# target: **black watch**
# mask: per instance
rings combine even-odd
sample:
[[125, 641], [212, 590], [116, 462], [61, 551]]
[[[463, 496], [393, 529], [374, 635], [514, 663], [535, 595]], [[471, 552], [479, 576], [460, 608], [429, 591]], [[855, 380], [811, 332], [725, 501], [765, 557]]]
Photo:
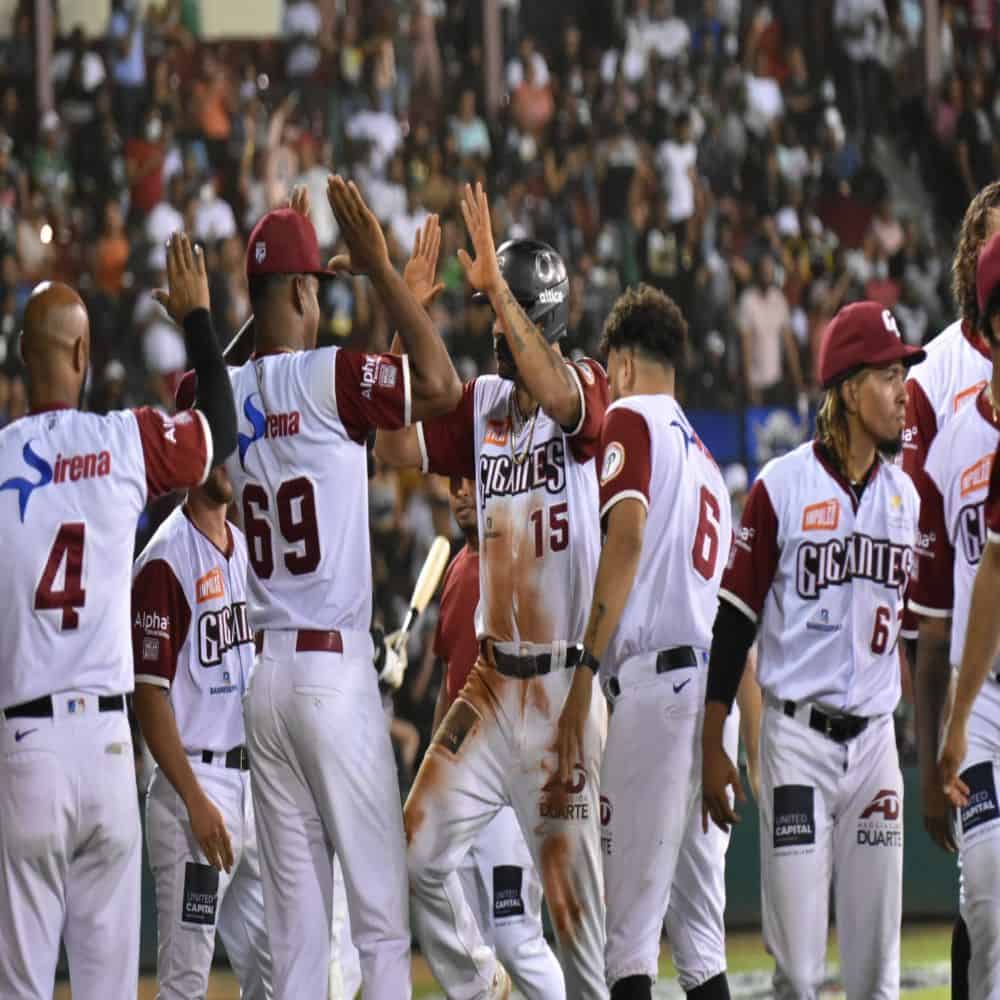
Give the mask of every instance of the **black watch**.
[[592, 670], [595, 675], [599, 672], [600, 666], [600, 662], [589, 650], [584, 649], [580, 657], [579, 665], [587, 667]]

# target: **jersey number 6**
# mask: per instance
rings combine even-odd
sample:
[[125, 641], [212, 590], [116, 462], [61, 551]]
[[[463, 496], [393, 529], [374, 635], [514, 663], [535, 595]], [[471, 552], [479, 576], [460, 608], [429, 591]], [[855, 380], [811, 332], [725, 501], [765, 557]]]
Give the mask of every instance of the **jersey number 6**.
[[719, 534], [721, 510], [719, 502], [713, 493], [706, 487], [701, 486], [699, 501], [699, 517], [692, 552], [692, 559], [695, 570], [706, 580], [711, 580], [714, 574], [719, 550]]
[[[282, 482], [275, 495], [279, 527], [282, 538], [291, 546], [283, 555], [285, 566], [292, 575], [303, 575], [316, 570], [320, 560], [320, 551], [314, 490], [311, 482], [304, 476]], [[270, 510], [269, 496], [259, 484], [248, 484], [243, 491], [242, 503], [243, 525], [247, 540], [249, 561], [259, 579], [269, 579], [274, 572], [274, 557], [270, 522], [262, 515]]]

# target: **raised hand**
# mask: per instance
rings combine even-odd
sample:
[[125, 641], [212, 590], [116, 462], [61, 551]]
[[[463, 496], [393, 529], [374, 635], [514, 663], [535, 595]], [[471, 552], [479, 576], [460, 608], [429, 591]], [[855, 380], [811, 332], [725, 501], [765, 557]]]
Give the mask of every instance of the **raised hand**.
[[352, 274], [372, 274], [392, 267], [385, 238], [380, 225], [353, 181], [346, 181], [338, 175], [331, 175], [328, 179], [327, 193], [329, 202], [340, 227], [342, 237], [347, 245], [348, 253], [337, 255], [329, 261], [328, 268], [333, 271], [346, 271]]
[[463, 249], [459, 249], [458, 257], [467, 279], [475, 290], [490, 294], [498, 290], [502, 282], [493, 236], [488, 200], [481, 183], [477, 182], [475, 191], [469, 184], [465, 185], [461, 202], [461, 209], [475, 254], [475, 260]]
[[441, 229], [438, 216], [432, 213], [416, 234], [413, 251], [403, 271], [404, 280], [419, 302], [426, 310], [446, 287], [441, 282], [435, 283], [441, 240]]
[[296, 185], [293, 188], [288, 207], [304, 217], [309, 217], [311, 207], [308, 189], [305, 185]]
[[199, 246], [192, 247], [189, 238], [181, 231], [172, 235], [167, 245], [167, 289], [155, 289], [152, 294], [155, 300], [163, 306], [170, 316], [178, 325], [182, 325], [188, 314], [199, 308], [208, 309], [210, 304], [208, 283], [203, 251]]

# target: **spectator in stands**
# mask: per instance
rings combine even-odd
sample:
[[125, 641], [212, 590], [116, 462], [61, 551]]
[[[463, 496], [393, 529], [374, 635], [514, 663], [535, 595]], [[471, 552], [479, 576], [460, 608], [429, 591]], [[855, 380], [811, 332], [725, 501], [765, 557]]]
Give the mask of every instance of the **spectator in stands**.
[[745, 385], [749, 403], [756, 406], [789, 404], [794, 397], [790, 389], [801, 392], [804, 386], [796, 341], [792, 332], [790, 311], [786, 297], [775, 281], [775, 262], [770, 253], [763, 253], [756, 264], [753, 284], [744, 291], [739, 301], [738, 320], [741, 339]]
[[463, 158], [476, 157], [482, 160], [489, 160], [491, 153], [491, 144], [488, 130], [484, 121], [476, 112], [476, 96], [474, 90], [467, 88], [461, 93], [458, 114], [451, 119], [450, 129], [458, 155]]
[[142, 221], [163, 198], [163, 170], [165, 155], [163, 143], [163, 125], [159, 110], [150, 106], [144, 115], [141, 135], [128, 139], [125, 145], [125, 160], [130, 192], [130, 214], [135, 221]]
[[110, 298], [117, 299], [122, 292], [126, 268], [129, 256], [129, 242], [127, 238], [121, 207], [116, 200], [109, 200], [104, 204], [102, 227], [100, 235], [94, 247], [92, 269], [96, 288]]
[[662, 143], [657, 153], [657, 162], [660, 170], [663, 186], [668, 195], [668, 218], [680, 243], [687, 242], [688, 226], [695, 213], [698, 176], [696, 167], [697, 151], [691, 136], [691, 118], [688, 112], [680, 112], [674, 120], [672, 137]]
[[110, 17], [107, 32], [111, 66], [111, 77], [114, 89], [115, 113], [124, 132], [128, 135], [135, 133], [145, 95], [146, 81], [146, 60], [144, 42], [144, 26], [136, 0], [112, 0]]

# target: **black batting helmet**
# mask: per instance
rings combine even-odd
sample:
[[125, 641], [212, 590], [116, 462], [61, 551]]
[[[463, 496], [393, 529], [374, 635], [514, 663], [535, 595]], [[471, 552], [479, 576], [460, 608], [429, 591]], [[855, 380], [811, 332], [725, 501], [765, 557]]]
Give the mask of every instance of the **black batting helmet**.
[[[514, 239], [504, 243], [496, 250], [500, 271], [509, 288], [532, 322], [539, 326], [548, 343], [554, 343], [567, 332], [569, 312], [569, 281], [565, 264], [560, 254], [547, 243], [532, 239]], [[488, 298], [480, 293], [473, 297], [475, 302], [487, 303]]]

